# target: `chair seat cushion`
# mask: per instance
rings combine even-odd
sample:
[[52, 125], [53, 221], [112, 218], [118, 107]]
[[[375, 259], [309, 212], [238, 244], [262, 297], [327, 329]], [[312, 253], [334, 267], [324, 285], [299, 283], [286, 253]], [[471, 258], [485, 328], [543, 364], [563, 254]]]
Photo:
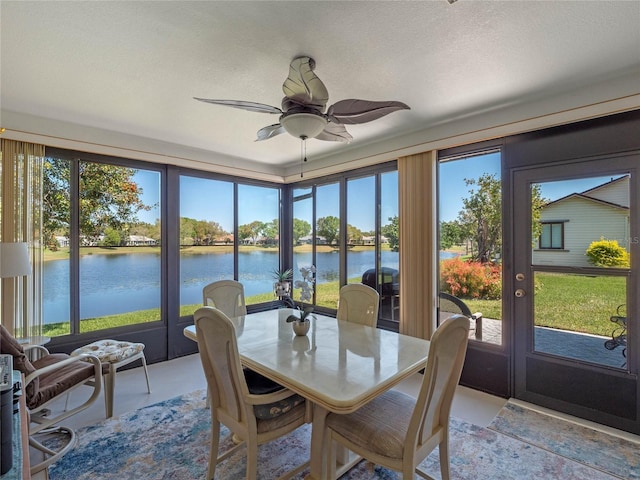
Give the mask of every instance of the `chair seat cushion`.
[[365, 449], [386, 457], [397, 459], [402, 458], [404, 447], [404, 441], [415, 405], [415, 398], [395, 390], [389, 390], [371, 401], [356, 411], [350, 414], [328, 414], [326, 421], [328, 427], [355, 444]]
[[91, 354], [99, 358], [102, 363], [116, 363], [131, 357], [143, 351], [146, 345], [140, 343], [136, 343], [107, 339], [100, 340], [79, 348], [71, 352], [71, 356], [76, 356], [82, 354]]
[[254, 406], [254, 410], [257, 420], [257, 429], [258, 433], [268, 432], [283, 427], [304, 417], [306, 411], [305, 398], [295, 394], [290, 397], [281, 401], [266, 405]]
[[299, 405], [304, 403], [304, 398], [294, 393], [292, 396], [279, 401], [263, 405], [254, 405], [254, 413], [256, 418], [264, 420], [272, 419], [277, 417], [292, 410]]
[[[80, 361], [70, 364], [46, 374], [39, 376], [39, 388], [32, 397], [27, 396], [27, 405], [31, 410], [43, 404], [74, 386], [85, 382], [94, 376], [94, 368], [93, 364]], [[40, 369], [67, 359], [69, 355], [61, 353], [48, 354], [32, 363], [36, 369]]]

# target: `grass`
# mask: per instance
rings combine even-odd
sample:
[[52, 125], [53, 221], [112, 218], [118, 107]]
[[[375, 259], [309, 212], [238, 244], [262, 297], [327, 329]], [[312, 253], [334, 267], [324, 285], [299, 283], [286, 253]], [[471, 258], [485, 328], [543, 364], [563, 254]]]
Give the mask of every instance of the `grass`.
[[626, 303], [626, 277], [592, 276], [565, 274], [537, 273], [536, 278], [537, 290], [535, 294], [535, 311], [536, 325], [605, 336], [610, 336], [614, 326], [609, 320], [611, 316], [616, 314], [617, 307]]

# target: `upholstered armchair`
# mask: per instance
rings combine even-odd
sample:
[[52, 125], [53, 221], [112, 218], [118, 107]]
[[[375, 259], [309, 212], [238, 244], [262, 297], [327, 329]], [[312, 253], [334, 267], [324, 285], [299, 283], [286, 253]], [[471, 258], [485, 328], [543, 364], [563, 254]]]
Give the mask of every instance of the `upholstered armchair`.
[[[25, 375], [23, 390], [30, 419], [29, 430], [29, 440], [30, 446], [42, 452], [42, 459], [38, 458], [31, 466], [31, 473], [33, 474], [45, 469], [72, 448], [76, 442], [75, 432], [71, 428], [58, 425], [61, 421], [89, 407], [97, 398], [101, 391], [103, 367], [99, 359], [92, 355], [82, 355], [75, 357], [60, 353], [51, 353], [42, 346], [29, 346], [25, 348], [6, 330], [4, 326], [0, 325], [0, 353], [13, 355], [13, 368], [20, 371]], [[56, 398], [86, 384], [93, 389], [88, 399], [76, 407], [55, 414], [47, 408]], [[53, 442], [62, 445], [54, 449], [50, 448], [45, 439], [51, 433], [62, 434], [67, 438], [67, 442]]]

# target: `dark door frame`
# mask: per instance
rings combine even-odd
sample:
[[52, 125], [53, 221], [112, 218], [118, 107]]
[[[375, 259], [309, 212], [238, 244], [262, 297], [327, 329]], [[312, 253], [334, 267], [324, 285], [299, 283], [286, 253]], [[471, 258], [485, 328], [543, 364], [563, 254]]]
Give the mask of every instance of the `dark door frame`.
[[[503, 182], [503, 197], [505, 204], [505, 260], [514, 268], [503, 276], [503, 296], [514, 299], [515, 283], [514, 272], [523, 271], [527, 278], [531, 278], [530, 218], [530, 209], [522, 210], [521, 205], [528, 205], [529, 187], [515, 182], [523, 178], [544, 181], [563, 171], [580, 176], [595, 176], [625, 170], [632, 172], [630, 187], [631, 211], [637, 214], [640, 203], [640, 187], [635, 166], [640, 164], [640, 111], [626, 113], [521, 135], [505, 139]], [[637, 316], [640, 293], [637, 277], [640, 256], [637, 242], [631, 242], [632, 274], [628, 283], [628, 355], [629, 371], [584, 365], [561, 358], [532, 354], [532, 338], [526, 328], [533, 314], [524, 297], [512, 302], [510, 310], [505, 310], [504, 317], [512, 319], [513, 333], [510, 343], [511, 361], [511, 396], [536, 404], [637, 434], [640, 433], [640, 383], [638, 377], [640, 361]], [[638, 238], [637, 222], [632, 222], [631, 238]], [[526, 226], [522, 226], [523, 215], [528, 216]]]

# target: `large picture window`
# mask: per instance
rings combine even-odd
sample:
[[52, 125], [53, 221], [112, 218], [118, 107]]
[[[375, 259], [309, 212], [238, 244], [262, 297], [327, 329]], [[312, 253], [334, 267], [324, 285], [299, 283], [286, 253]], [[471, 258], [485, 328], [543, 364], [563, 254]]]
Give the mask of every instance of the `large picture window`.
[[502, 204], [501, 151], [491, 150], [440, 158], [438, 170], [439, 242], [439, 323], [457, 312], [471, 317], [471, 340], [501, 345], [503, 341], [502, 310]]
[[160, 199], [161, 171], [134, 166], [131, 162], [117, 162], [109, 163], [65, 156], [48, 155], [44, 170], [44, 209], [43, 238], [45, 243], [43, 271], [44, 292], [43, 303], [43, 333], [50, 337], [88, 332], [161, 320], [161, 250]]
[[[314, 303], [317, 307], [335, 310], [338, 304], [340, 286], [349, 283], [365, 283], [380, 292], [379, 325], [397, 329], [400, 288], [398, 281], [398, 182], [396, 162], [381, 167], [349, 172], [326, 179], [322, 182], [300, 183], [292, 188], [293, 218], [292, 226], [294, 281], [301, 279], [299, 269], [312, 265], [316, 266]], [[299, 292], [294, 288], [293, 299], [299, 301]]]

